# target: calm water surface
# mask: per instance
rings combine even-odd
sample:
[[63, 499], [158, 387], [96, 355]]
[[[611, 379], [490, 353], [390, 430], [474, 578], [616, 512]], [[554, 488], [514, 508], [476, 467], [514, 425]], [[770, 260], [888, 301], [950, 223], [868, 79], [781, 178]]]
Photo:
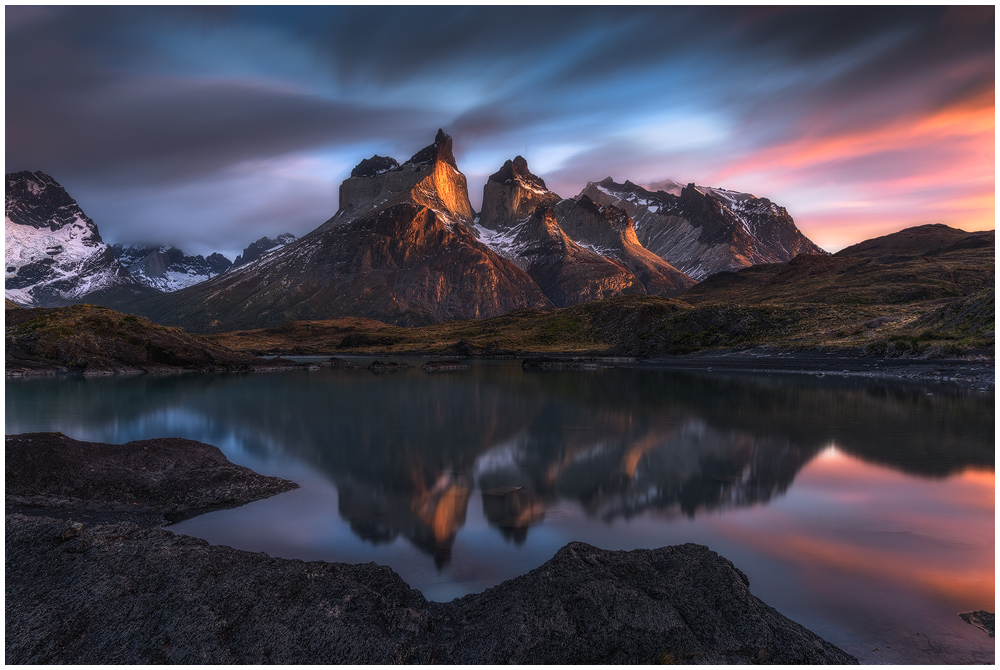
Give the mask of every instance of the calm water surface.
[[687, 542], [704, 544], [728, 558], [750, 577], [752, 591], [776, 609], [869, 663], [994, 663], [994, 641], [956, 616], [975, 609], [994, 610], [994, 394], [943, 385], [923, 386], [849, 379], [612, 369], [583, 372], [525, 372], [514, 362], [483, 362], [466, 372], [427, 374], [417, 370], [376, 376], [363, 369], [166, 377], [11, 379], [6, 382], [6, 433], [58, 430], [74, 438], [115, 443], [155, 437], [182, 436], [217, 445], [235, 462], [301, 483], [300, 489], [236, 509], [207, 514], [172, 525], [173, 531], [275, 556], [387, 564], [431, 600], [445, 600], [487, 588], [539, 566], [569, 540], [582, 540], [607, 549], [647, 548]]

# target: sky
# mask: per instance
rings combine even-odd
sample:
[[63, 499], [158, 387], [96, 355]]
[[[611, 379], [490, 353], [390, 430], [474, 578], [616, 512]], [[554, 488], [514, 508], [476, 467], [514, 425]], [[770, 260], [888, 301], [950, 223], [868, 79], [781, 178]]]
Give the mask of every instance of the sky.
[[339, 185], [359, 161], [378, 153], [402, 161], [432, 142], [439, 127], [452, 136], [459, 169], [467, 176], [473, 207], [480, 207], [483, 183], [508, 159], [521, 154], [550, 189], [567, 198], [606, 176], [650, 186], [667, 179], [752, 193], [785, 206], [806, 236], [829, 251], [915, 225], [940, 222], [969, 231], [995, 228], [995, 10], [994, 6], [797, 7], [568, 7], [394, 6], [51, 7], [7, 5], [6, 10], [6, 172], [42, 170], [60, 182], [95, 222], [107, 243], [170, 243], [196, 255], [219, 251], [231, 258], [260, 236], [309, 232], [337, 212]]

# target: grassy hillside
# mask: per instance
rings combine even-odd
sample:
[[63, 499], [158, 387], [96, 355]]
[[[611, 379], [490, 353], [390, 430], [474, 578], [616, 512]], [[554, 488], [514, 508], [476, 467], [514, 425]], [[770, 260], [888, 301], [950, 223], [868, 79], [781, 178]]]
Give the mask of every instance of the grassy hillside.
[[486, 354], [508, 351], [599, 353], [645, 356], [688, 353], [707, 349], [772, 345], [793, 349], [836, 348], [862, 350], [872, 355], [955, 354], [994, 348], [994, 232], [969, 233], [937, 225], [923, 226], [862, 243], [831, 256], [802, 255], [787, 263], [754, 266], [739, 272], [715, 274], [677, 299], [642, 296], [626, 296], [550, 311], [522, 310], [491, 319], [450, 322], [416, 328], [402, 328], [370, 320], [349, 318], [295, 322], [279, 327], [208, 336], [214, 341], [240, 351], [311, 354], [358, 352]]
[[26, 374], [68, 371], [96, 373], [139, 372], [181, 370], [238, 370], [249, 369], [259, 362], [253, 356], [228, 350], [199, 336], [184, 333], [181, 329], [161, 326], [141, 317], [124, 314], [108, 308], [88, 305], [54, 308], [9, 308], [5, 310], [5, 374]]

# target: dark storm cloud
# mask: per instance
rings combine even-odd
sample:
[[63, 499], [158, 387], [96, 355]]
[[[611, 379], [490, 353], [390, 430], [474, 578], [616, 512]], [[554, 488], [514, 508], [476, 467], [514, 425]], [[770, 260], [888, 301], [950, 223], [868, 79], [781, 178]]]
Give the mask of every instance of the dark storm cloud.
[[[846, 165], [869, 181], [898, 161], [928, 167], [937, 154], [960, 163], [969, 143], [922, 129], [918, 156], [898, 126], [920, 127], [921, 114], [961, 135], [962, 107], [981, 108], [994, 92], [994, 7], [411, 7], [6, 7], [6, 170], [43, 169], [67, 186], [109, 237], [173, 219], [177, 233], [245, 243], [262, 234], [303, 233], [330, 215], [331, 195], [356, 162], [376, 152], [404, 160], [430, 141], [439, 126], [451, 134], [475, 203], [484, 177], [519, 152], [564, 196], [610, 174], [619, 180], [735, 180], [711, 185], [759, 191], [780, 201], [825, 178], [839, 184], [850, 178]], [[750, 179], [760, 169], [783, 177], [763, 184]], [[822, 147], [822, 160], [807, 161], [810, 142]], [[862, 137], [882, 138], [871, 150]], [[982, 109], [967, 118], [981, 126]]]

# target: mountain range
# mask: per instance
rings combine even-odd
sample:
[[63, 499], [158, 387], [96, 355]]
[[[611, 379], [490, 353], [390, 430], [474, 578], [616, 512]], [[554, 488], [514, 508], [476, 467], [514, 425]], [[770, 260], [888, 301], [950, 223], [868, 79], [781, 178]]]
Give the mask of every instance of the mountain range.
[[[275, 325], [292, 320], [358, 316], [400, 325], [418, 325], [456, 319], [493, 317], [521, 308], [551, 309], [621, 295], [677, 296], [716, 272], [788, 260], [800, 254], [825, 254], [799, 231], [785, 209], [762, 197], [714, 188], [668, 183], [665, 190], [650, 191], [627, 181], [620, 185], [611, 178], [591, 183], [577, 196], [566, 199], [549, 190], [520, 155], [506, 162], [484, 184], [482, 212], [472, 210], [466, 179], [455, 161], [451, 137], [439, 130], [433, 142], [404, 162], [377, 155], [361, 161], [340, 187], [340, 208], [330, 219], [300, 239], [287, 235], [255, 241], [230, 266], [222, 255], [190, 256], [170, 246], [104, 246], [94, 225], [55, 181], [39, 172], [8, 175], [8, 258], [28, 259], [8, 266], [6, 295], [19, 304], [39, 306], [86, 300], [141, 314], [159, 322], [202, 332]], [[75, 273], [64, 262], [51, 277], [40, 272], [51, 264], [53, 243], [37, 232], [43, 224], [59, 231], [72, 220], [83, 222], [103, 262], [87, 275], [77, 270], [77, 288], [53, 284], [57, 276], [67, 283]], [[73, 213], [42, 210], [30, 183], [43, 183], [48, 199], [71, 202]], [[26, 184], [12, 190], [12, 181]]]

